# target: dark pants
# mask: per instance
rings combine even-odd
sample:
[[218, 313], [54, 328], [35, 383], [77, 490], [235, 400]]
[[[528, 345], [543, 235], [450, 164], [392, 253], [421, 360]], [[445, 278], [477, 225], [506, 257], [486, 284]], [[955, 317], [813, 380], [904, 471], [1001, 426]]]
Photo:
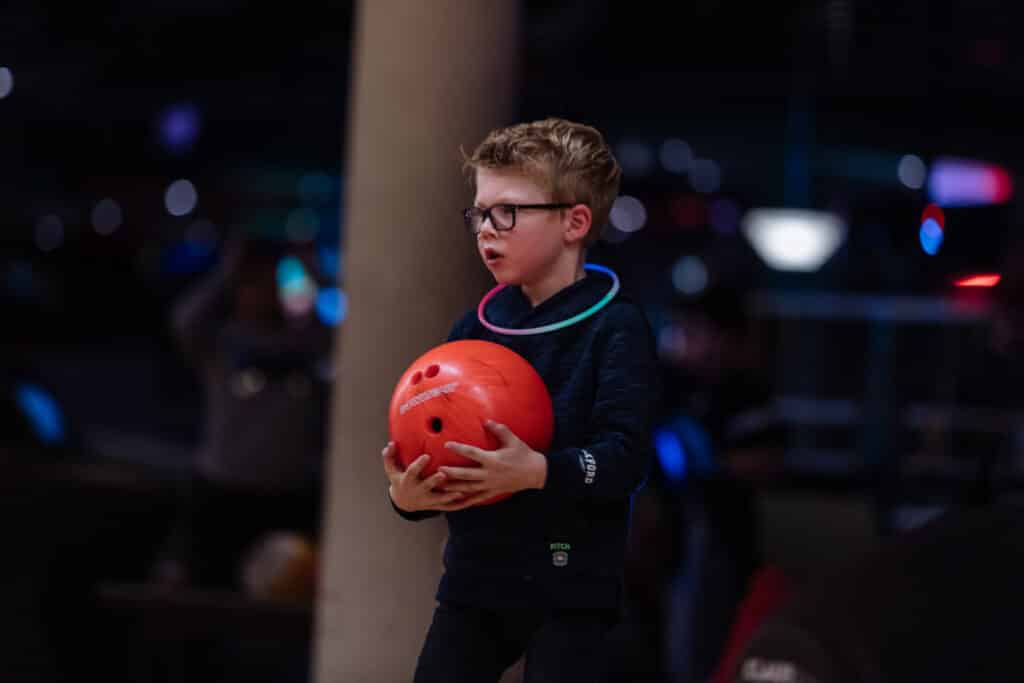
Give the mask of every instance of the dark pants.
[[504, 671], [525, 654], [525, 683], [601, 683], [607, 680], [607, 653], [606, 636], [618, 619], [618, 611], [609, 609], [514, 609], [492, 610], [441, 602], [437, 607], [417, 665], [414, 683], [496, 683]]

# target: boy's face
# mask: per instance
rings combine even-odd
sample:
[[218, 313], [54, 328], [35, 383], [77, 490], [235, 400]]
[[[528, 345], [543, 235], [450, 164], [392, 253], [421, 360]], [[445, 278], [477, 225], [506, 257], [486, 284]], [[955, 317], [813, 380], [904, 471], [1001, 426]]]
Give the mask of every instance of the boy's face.
[[[529, 285], [541, 281], [549, 274], [566, 252], [564, 212], [557, 210], [535, 209], [516, 210], [515, 226], [510, 230], [496, 230], [489, 219], [484, 221], [477, 236], [478, 251], [484, 263], [499, 284]], [[504, 204], [541, 204], [553, 202], [550, 193], [529, 177], [517, 171], [479, 168], [476, 172], [476, 186], [475, 207], [485, 209]]]

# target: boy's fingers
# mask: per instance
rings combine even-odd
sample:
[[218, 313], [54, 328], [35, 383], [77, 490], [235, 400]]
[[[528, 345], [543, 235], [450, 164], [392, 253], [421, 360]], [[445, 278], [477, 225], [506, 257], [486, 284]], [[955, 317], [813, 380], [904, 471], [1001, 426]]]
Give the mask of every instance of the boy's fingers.
[[383, 464], [386, 472], [389, 476], [397, 474], [401, 474], [401, 470], [398, 466], [395, 455], [394, 445], [389, 443], [382, 451]]
[[508, 445], [519, 438], [505, 425], [491, 420], [485, 421], [485, 427], [492, 433], [499, 438], [500, 442], [504, 445]]
[[457, 492], [448, 492], [443, 496], [442, 500], [442, 504], [451, 504], [456, 503], [460, 501], [465, 498], [464, 494]]
[[471, 481], [479, 481], [486, 478], [487, 472], [483, 468], [477, 467], [472, 467], [468, 468], [464, 467], [443, 466], [439, 469], [452, 479]]
[[485, 489], [485, 484], [478, 482], [456, 481], [450, 481], [445, 487], [445, 491], [453, 492], [474, 493], [481, 491]]
[[487, 452], [483, 450], [470, 445], [453, 442], [446, 442], [444, 447], [454, 452], [477, 462], [484, 462], [487, 457]]
[[411, 474], [416, 478], [419, 479], [422, 471], [427, 465], [430, 460], [430, 456], [426, 454], [422, 454], [407, 468], [406, 473]]
[[421, 481], [424, 487], [431, 490], [444, 483], [448, 477], [444, 472], [440, 471]]

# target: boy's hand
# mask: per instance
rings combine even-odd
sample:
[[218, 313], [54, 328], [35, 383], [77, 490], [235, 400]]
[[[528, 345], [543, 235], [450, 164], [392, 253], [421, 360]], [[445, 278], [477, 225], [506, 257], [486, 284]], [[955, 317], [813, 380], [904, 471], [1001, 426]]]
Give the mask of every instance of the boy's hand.
[[480, 467], [465, 467], [443, 466], [438, 471], [447, 475], [450, 481], [442, 487], [445, 491], [465, 493], [468, 497], [456, 505], [455, 509], [462, 509], [497, 495], [514, 493], [526, 489], [543, 488], [547, 475], [547, 460], [544, 455], [533, 450], [504, 425], [488, 419], [484, 426], [499, 439], [499, 448], [492, 452], [465, 444], [450, 442], [444, 446], [456, 453], [479, 463]]
[[389, 442], [382, 452], [384, 468], [390, 482], [389, 495], [396, 506], [406, 512], [433, 510], [445, 512], [457, 509], [454, 504], [459, 503], [465, 496], [461, 493], [435, 490], [447, 480], [447, 474], [438, 472], [427, 478], [422, 478], [422, 472], [430, 460], [429, 455], [423, 454], [402, 471], [396, 457], [396, 448], [394, 442]]

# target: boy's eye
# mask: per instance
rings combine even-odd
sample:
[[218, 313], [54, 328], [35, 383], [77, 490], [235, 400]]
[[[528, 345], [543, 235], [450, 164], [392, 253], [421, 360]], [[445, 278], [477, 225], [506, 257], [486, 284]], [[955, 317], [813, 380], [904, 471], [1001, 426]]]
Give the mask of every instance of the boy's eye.
[[491, 210], [496, 219], [503, 224], [507, 225], [511, 223], [513, 219], [515, 211], [515, 207], [511, 205], [497, 205]]

